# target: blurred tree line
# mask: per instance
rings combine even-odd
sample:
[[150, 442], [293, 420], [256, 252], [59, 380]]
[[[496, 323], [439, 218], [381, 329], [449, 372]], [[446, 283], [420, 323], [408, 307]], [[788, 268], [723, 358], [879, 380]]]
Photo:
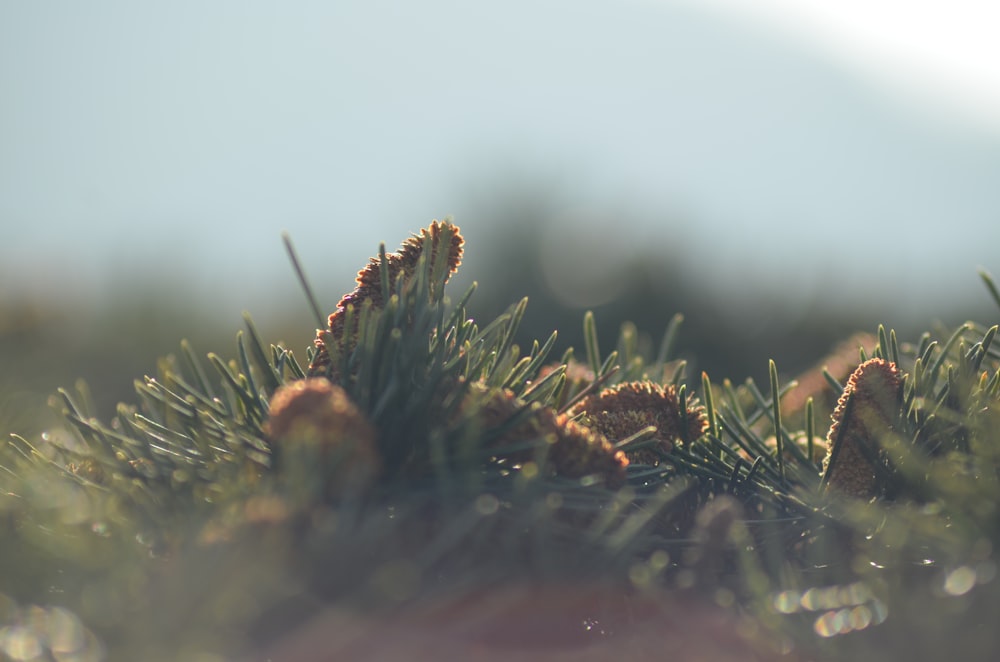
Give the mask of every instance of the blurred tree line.
[[[880, 322], [895, 326], [901, 340], [912, 340], [934, 320], [953, 325], [970, 318], [992, 319], [991, 303], [985, 295], [978, 310], [948, 310], [954, 302], [928, 301], [922, 310], [834, 306], [815, 300], [803, 310], [790, 311], [780, 292], [761, 291], [750, 301], [727, 298], [695, 276], [702, 268], [697, 259], [673, 244], [658, 245], [646, 252], [634, 252], [612, 269], [600, 273], [584, 256], [566, 278], [582, 278], [583, 287], [615, 293], [592, 307], [573, 302], [552, 285], [553, 246], [539, 239], [552, 222], [552, 207], [543, 196], [524, 193], [481, 205], [470, 231], [466, 262], [450, 288], [454, 299], [475, 279], [480, 285], [471, 302], [470, 313], [485, 323], [525, 295], [530, 300], [519, 338], [523, 350], [557, 329], [560, 337], [554, 358], [571, 345], [583, 356], [582, 318], [588, 307], [595, 312], [603, 353], [614, 348], [623, 321], [635, 323], [648, 351], [654, 354], [671, 316], [681, 312], [685, 319], [677, 347], [689, 363], [688, 378], [706, 371], [717, 381], [727, 377], [738, 383], [748, 377], [767, 383], [767, 360], [774, 357], [784, 378], [790, 378], [819, 361], [838, 341], [859, 330], [874, 331]], [[99, 302], [30, 299], [0, 292], [0, 430], [30, 436], [58, 421], [45, 402], [58, 387], [71, 387], [80, 377], [88, 383], [101, 418], [110, 418], [118, 402], [134, 402], [133, 380], [156, 372], [157, 358], [178, 351], [180, 339], [188, 338], [199, 353], [213, 351], [228, 359], [234, 355], [234, 333], [242, 327], [242, 319], [221, 319], [209, 300], [177, 295], [177, 288], [148, 286], [109, 294]], [[266, 339], [290, 346], [303, 361], [315, 327], [302, 293], [296, 292], [249, 307]], [[969, 291], [955, 298], [964, 303], [979, 284], [970, 265]], [[558, 269], [572, 263], [574, 242], [567, 242], [568, 255], [559, 255]], [[346, 257], [361, 269], [368, 255]], [[314, 283], [329, 300], [331, 283]], [[602, 241], [601, 229], [587, 228], [594, 241]], [[391, 251], [404, 237], [387, 239]], [[342, 286], [345, 293], [353, 286], [347, 280]], [[372, 237], [373, 254], [379, 238]]]
[[[887, 293], [881, 302], [859, 292], [852, 305], [818, 299], [791, 306], [785, 293], [768, 286], [754, 287], [754, 282], [738, 283], [727, 294], [702, 277], [711, 266], [711, 256], [693, 254], [677, 243], [665, 240], [643, 243], [602, 275], [618, 282], [619, 287], [609, 288], [586, 271], [603, 267], [590, 261], [615, 234], [627, 232], [632, 220], [627, 211], [622, 214], [606, 213], [607, 221], [603, 226], [581, 228], [577, 240], [565, 242], [570, 255], [560, 255], [555, 269], [575, 269], [557, 280], [580, 278], [592, 289], [614, 291], [614, 297], [594, 305], [578, 305], [555, 289], [551, 277], [554, 243], [537, 240], [553, 220], [554, 210], [545, 194], [511, 196], [505, 204], [481, 205], [495, 212], [482, 219], [490, 229], [490, 239], [468, 247], [466, 268], [452, 286], [458, 291], [474, 278], [480, 283], [470, 308], [482, 319], [490, 319], [522, 296], [529, 295], [528, 310], [520, 331], [521, 348], [529, 348], [533, 338], [543, 342], [555, 328], [559, 333], [558, 348], [574, 347], [583, 359], [583, 314], [590, 308], [595, 314], [603, 353], [614, 349], [623, 322], [634, 322], [649, 351], [655, 353], [671, 317], [678, 312], [685, 317], [677, 347], [688, 363], [687, 376], [695, 378], [704, 370], [716, 381], [726, 377], [737, 383], [751, 377], [759, 384], [768, 382], [768, 359], [774, 359], [785, 380], [815, 365], [839, 343], [858, 331], [875, 332], [880, 323], [896, 330], [900, 341], [915, 341], [931, 324], [940, 323], [949, 328], [969, 319], [992, 320], [996, 313], [971, 264], [967, 289], [946, 300], [928, 300], [917, 310], [892, 300], [903, 293]], [[574, 265], [572, 250], [591, 244]]]

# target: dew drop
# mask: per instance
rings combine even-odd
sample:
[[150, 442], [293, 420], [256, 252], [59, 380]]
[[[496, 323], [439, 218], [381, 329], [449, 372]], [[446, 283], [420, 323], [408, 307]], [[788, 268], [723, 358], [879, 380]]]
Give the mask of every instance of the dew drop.
[[482, 494], [476, 498], [475, 505], [476, 510], [480, 515], [487, 516], [495, 514], [499, 508], [499, 500], [493, 494]]
[[810, 611], [814, 611], [820, 609], [820, 589], [816, 588], [810, 588], [800, 596], [800, 604], [803, 609]]
[[76, 615], [64, 608], [54, 607], [48, 612], [48, 631], [49, 647], [54, 654], [72, 654], [86, 647], [86, 631]]
[[976, 582], [976, 574], [975, 570], [967, 566], [962, 566], [947, 574], [945, 580], [944, 587], [944, 591], [951, 596], [959, 596], [963, 595], [973, 588]]
[[997, 570], [996, 564], [991, 561], [984, 561], [976, 564], [976, 570], [977, 582], [981, 584], [990, 583], [995, 578]]
[[776, 611], [783, 614], [791, 614], [799, 611], [801, 596], [797, 591], [788, 590], [780, 592], [773, 596], [772, 603]]
[[849, 622], [853, 630], [859, 630], [864, 629], [871, 625], [873, 616], [870, 608], [864, 605], [860, 605], [850, 610], [849, 617]]
[[871, 602], [870, 607], [872, 614], [872, 625], [879, 625], [887, 619], [889, 611], [888, 606], [880, 600], [876, 599]]
[[838, 633], [835, 620], [837, 612], [831, 611], [826, 611], [814, 621], [814, 630], [820, 637], [832, 637]]
[[629, 578], [633, 585], [640, 588], [648, 585], [652, 579], [652, 574], [647, 564], [643, 563], [634, 563], [629, 570]]
[[16, 661], [31, 660], [41, 657], [43, 648], [36, 634], [29, 627], [16, 625], [0, 629], [0, 650], [11, 659]]
[[652, 568], [657, 571], [662, 570], [668, 566], [670, 559], [669, 554], [663, 550], [654, 551], [650, 557], [649, 562]]

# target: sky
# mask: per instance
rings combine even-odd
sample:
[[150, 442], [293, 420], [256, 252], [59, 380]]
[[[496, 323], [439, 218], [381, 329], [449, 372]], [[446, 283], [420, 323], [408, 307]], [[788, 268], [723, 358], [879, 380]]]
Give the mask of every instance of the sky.
[[[889, 91], [912, 97], [911, 101], [929, 113], [939, 112], [955, 121], [967, 121], [993, 132], [1000, 130], [1000, 45], [997, 41], [995, 29], [1000, 23], [1000, 5], [984, 0], [954, 0], [949, 3], [905, 0], [816, 0], [809, 2], [789, 0], [697, 0], [703, 6], [713, 5], [721, 11], [741, 16], [779, 30], [782, 38], [797, 40], [808, 48], [823, 50], [861, 75], [875, 77]], [[663, 0], [651, 0], [651, 4], [659, 4]]]
[[452, 215], [469, 239], [468, 265], [484, 253], [524, 192], [543, 198], [552, 223], [541, 239], [558, 265], [568, 240], [591, 268], [664, 247], [685, 254], [720, 290], [738, 293], [779, 287], [794, 300], [861, 297], [919, 301], [924, 293], [979, 292], [978, 266], [999, 274], [1000, 222], [1000, 46], [988, 34], [998, 12], [985, 2], [905, 3], [883, 0], [798, 3], [791, 0], [548, 0], [472, 3], [455, 0], [262, 3], [242, 1], [153, 3], [107, 1], [0, 3], [0, 297], [55, 292], [85, 300], [164, 282], [184, 296], [218, 298], [226, 315], [257, 309], [279, 293], [298, 291], [279, 236], [289, 230], [324, 303], [333, 304], [381, 240], [391, 247], [431, 219]]

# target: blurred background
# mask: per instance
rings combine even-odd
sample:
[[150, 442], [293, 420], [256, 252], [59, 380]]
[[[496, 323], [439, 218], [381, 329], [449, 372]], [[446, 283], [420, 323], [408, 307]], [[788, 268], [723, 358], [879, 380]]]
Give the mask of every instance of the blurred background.
[[595, 310], [603, 345], [610, 349], [621, 322], [631, 319], [654, 346], [674, 312], [686, 315], [681, 350], [715, 379], [765, 379], [769, 357], [787, 377], [814, 363], [839, 339], [884, 322], [909, 340], [934, 322], [996, 321], [997, 313], [975, 273], [979, 267], [1000, 275], [1000, 45], [993, 35], [1000, 9], [972, 0], [930, 4], [883, 0], [802, 3], [789, 0], [589, 0], [258, 2], [150, 2], [2, 2], [0, 19], [0, 429], [29, 434], [50, 423], [45, 397], [85, 376], [105, 417], [132, 394], [132, 379], [155, 372], [156, 359], [189, 337], [197, 349], [231, 356], [242, 310], [251, 312], [268, 341], [284, 341], [302, 357], [316, 326], [283, 250], [279, 234], [289, 230], [323, 306], [331, 310], [381, 240], [391, 249], [432, 219], [452, 216], [467, 238], [467, 257], [452, 294], [479, 280], [473, 310], [489, 319], [525, 294], [531, 298], [521, 337], [526, 344], [559, 328], [562, 346], [580, 346], [582, 312]]

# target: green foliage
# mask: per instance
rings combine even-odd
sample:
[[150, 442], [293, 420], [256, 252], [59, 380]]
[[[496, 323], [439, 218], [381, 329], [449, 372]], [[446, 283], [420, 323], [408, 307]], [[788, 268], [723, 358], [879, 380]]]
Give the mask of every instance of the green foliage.
[[[290, 629], [293, 623], [269, 632], [263, 625], [303, 607], [348, 601], [367, 609], [383, 609], [428, 595], [520, 581], [612, 581], [640, 593], [704, 588], [701, 598], [755, 619], [775, 649], [799, 646], [825, 654], [876, 657], [915, 622], [921, 647], [951, 629], [974, 630], [979, 621], [1000, 614], [993, 549], [1000, 544], [996, 507], [1000, 500], [1000, 350], [993, 343], [998, 328], [968, 322], [938, 341], [930, 332], [909, 345], [881, 326], [871, 357], [891, 362], [903, 375], [893, 418], [862, 444], [878, 489], [869, 499], [840, 493], [829, 484], [843, 439], [817, 439], [813, 399], [805, 401], [802, 430], [792, 429], [781, 399], [796, 388], [770, 361], [770, 384], [763, 392], [752, 380], [690, 383], [674, 354], [682, 317], [673, 317], [655, 356], [644, 355], [636, 326], [624, 323], [613, 351], [603, 356], [593, 314], [583, 317], [586, 364], [576, 363], [572, 350], [552, 361], [556, 333], [522, 353], [514, 338], [527, 306], [525, 298], [485, 325], [467, 317], [474, 284], [453, 305], [445, 295], [449, 256], [424, 235], [415, 271], [390, 278], [389, 255], [379, 250], [379, 298], [343, 308], [347, 340], [324, 331], [329, 358], [320, 375], [342, 389], [374, 428], [381, 470], [373, 484], [346, 493], [325, 489], [351, 468], [348, 457], [321, 462], [322, 447], [303, 462], [288, 461], [306, 445], [270, 437], [268, 423], [274, 394], [310, 373], [286, 347], [265, 343], [248, 315], [231, 360], [212, 353], [203, 361], [188, 343], [159, 363], [156, 375], [136, 382], [137, 405], [121, 405], [109, 424], [97, 420], [85, 384], [58, 393], [66, 424], [34, 439], [14, 436], [0, 458], [0, 520], [4, 529], [0, 579], [17, 615], [57, 586], [60, 608], [89, 629], [79, 648], [116, 659], [181, 659], [196, 652], [235, 656]], [[566, 473], [552, 420], [571, 431], [574, 407], [589, 394], [632, 381], [670, 385], [678, 400], [679, 432], [668, 447], [655, 442], [656, 427], [642, 424], [606, 446], [633, 457], [620, 487], [595, 470], [580, 477]], [[842, 402], [844, 419], [862, 410], [862, 394], [824, 374]], [[967, 656], [989, 655], [989, 646], [970, 636]], [[833, 446], [825, 471], [814, 451], [825, 443]], [[704, 432], [693, 436], [690, 417], [704, 415]], [[497, 419], [497, 393], [511, 406]], [[929, 603], [937, 622], [911, 605]], [[997, 286], [982, 274], [995, 299]], [[572, 375], [589, 368], [580, 384]]]

